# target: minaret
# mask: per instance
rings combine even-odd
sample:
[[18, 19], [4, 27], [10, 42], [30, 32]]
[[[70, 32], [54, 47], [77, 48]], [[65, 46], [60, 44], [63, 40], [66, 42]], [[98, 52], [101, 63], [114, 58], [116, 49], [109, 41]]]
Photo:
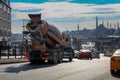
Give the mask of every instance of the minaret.
[[102, 20], [102, 25], [104, 25], [104, 20]]
[[116, 31], [117, 27], [116, 29], [116, 24], [114, 24], [114, 28]]
[[110, 30], [112, 28], [112, 24], [110, 22]]
[[109, 22], [107, 20], [107, 27], [109, 30]]
[[117, 22], [117, 29], [120, 29], [119, 26], [119, 22]]
[[96, 29], [98, 26], [98, 17], [96, 15]]
[[97, 50], [99, 48], [98, 43], [98, 32], [99, 32], [97, 28], [98, 26], [98, 17], [96, 15], [96, 30], [95, 28], [96, 39], [95, 46]]
[[79, 30], [79, 23], [77, 26], [77, 30]]

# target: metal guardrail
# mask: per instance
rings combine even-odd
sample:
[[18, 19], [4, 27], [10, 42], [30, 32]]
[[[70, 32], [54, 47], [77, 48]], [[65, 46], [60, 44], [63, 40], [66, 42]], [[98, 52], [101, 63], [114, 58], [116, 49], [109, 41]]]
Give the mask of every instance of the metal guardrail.
[[17, 48], [13, 49], [3, 50], [0, 50], [0, 59], [4, 59], [7, 58], [5, 59], [16, 58], [14, 59], [19, 58], [23, 58], [24, 54], [24, 51], [21, 51], [21, 49], [15, 49]]

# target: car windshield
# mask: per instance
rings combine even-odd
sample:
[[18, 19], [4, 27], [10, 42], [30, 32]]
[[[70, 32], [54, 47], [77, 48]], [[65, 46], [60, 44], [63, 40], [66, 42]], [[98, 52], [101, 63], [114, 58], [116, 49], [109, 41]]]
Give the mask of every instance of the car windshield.
[[114, 52], [116, 53], [113, 54], [117, 55], [120, 55], [120, 49]]

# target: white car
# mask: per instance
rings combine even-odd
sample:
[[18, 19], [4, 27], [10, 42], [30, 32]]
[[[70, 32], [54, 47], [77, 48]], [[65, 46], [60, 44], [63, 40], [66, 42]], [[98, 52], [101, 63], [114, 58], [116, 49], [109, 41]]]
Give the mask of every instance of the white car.
[[79, 53], [79, 51], [75, 50], [74, 51], [74, 57], [76, 58]]

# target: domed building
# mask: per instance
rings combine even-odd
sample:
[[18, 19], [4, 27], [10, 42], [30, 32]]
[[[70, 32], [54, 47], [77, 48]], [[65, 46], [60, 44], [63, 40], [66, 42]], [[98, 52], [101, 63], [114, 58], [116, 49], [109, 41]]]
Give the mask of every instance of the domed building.
[[105, 36], [109, 35], [110, 32], [109, 29], [108, 29], [102, 24], [100, 24], [95, 30], [96, 33], [98, 37], [107, 37]]

